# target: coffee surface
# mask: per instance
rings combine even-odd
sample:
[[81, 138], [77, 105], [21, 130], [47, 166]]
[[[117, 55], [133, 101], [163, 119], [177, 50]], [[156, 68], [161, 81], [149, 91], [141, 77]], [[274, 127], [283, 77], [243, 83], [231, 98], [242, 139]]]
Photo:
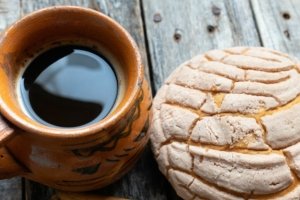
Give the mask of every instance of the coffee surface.
[[65, 45], [50, 49], [39, 55], [28, 65], [21, 78], [20, 85], [20, 91], [21, 97], [24, 107], [31, 118], [47, 126], [70, 127], [75, 127], [92, 124], [99, 121], [109, 114], [116, 100], [118, 92], [118, 85], [116, 75], [110, 63], [101, 55], [97, 52], [89, 48], [80, 46], [70, 45]]

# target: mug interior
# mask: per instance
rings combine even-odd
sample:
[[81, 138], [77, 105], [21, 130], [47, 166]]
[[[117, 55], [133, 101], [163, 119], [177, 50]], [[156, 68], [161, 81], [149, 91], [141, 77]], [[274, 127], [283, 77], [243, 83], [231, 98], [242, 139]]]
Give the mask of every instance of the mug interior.
[[[134, 102], [134, 99], [137, 95], [143, 72], [139, 53], [134, 42], [128, 33], [117, 23], [101, 13], [88, 9], [70, 6], [48, 8], [35, 12], [25, 17], [6, 30], [0, 42], [0, 78], [1, 82], [0, 87], [0, 107], [1, 113], [16, 125], [28, 131], [40, 134], [56, 135], [60, 136], [74, 134], [87, 134], [96, 132], [121, 118], [129, 109]], [[52, 47], [60, 46], [66, 44], [73, 44], [86, 46], [97, 50], [110, 61], [116, 73], [118, 81], [118, 98], [112, 111], [103, 119], [98, 123], [92, 124], [86, 127], [78, 128], [70, 128], [62, 130], [59, 128], [46, 126], [34, 120], [25, 113], [19, 98], [18, 91], [18, 82], [28, 63], [40, 53]]]

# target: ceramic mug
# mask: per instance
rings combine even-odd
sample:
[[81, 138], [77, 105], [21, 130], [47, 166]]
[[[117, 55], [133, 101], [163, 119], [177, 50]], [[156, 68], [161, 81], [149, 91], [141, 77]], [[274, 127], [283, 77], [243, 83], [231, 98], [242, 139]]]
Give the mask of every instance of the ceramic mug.
[[[62, 6], [43, 9], [28, 15], [11, 26], [3, 33], [0, 42], [0, 109], [2, 117], [0, 115], [0, 179], [16, 176], [22, 176], [58, 189], [73, 191], [85, 191], [102, 187], [118, 179], [132, 167], [146, 145], [148, 138], [146, 131], [151, 115], [150, 111], [151, 105], [151, 94], [147, 82], [144, 78], [143, 68], [140, 55], [137, 46], [131, 37], [118, 23], [106, 16], [90, 9], [70, 6]], [[64, 128], [48, 127], [32, 119], [26, 115], [21, 107], [17, 92], [17, 83], [24, 66], [40, 51], [51, 46], [58, 46], [64, 43], [76, 44], [78, 43], [98, 49], [105, 57], [109, 59], [114, 67], [119, 66], [115, 69], [118, 79], [120, 90], [117, 103], [112, 111], [102, 120], [86, 127], [72, 128]]]

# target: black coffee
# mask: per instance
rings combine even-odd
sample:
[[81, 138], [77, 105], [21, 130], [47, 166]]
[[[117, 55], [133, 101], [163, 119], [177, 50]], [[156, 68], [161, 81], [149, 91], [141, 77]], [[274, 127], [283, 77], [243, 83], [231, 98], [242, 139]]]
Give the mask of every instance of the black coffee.
[[118, 91], [117, 79], [113, 69], [108, 61], [98, 53], [92, 49], [80, 46], [69, 45], [57, 47], [48, 50], [35, 58], [26, 69], [21, 79], [20, 89], [22, 100], [25, 108], [30, 116], [37, 121], [46, 125], [64, 127], [75, 127], [90, 124], [98, 121], [104, 118], [111, 110], [115, 102]]

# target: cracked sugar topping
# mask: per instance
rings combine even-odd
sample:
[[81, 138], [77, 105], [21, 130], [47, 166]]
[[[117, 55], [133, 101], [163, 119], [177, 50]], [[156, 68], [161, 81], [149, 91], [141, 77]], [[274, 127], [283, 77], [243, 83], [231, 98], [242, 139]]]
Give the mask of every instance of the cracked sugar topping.
[[185, 199], [211, 199], [216, 200], [229, 199], [299, 199], [300, 193], [300, 66], [294, 58], [280, 52], [260, 47], [236, 47], [223, 50], [214, 50], [195, 57], [179, 66], [167, 79], [165, 83], [158, 92], [153, 103], [153, 112], [154, 116], [150, 128], [152, 148], [161, 171], [169, 180], [179, 196]]

